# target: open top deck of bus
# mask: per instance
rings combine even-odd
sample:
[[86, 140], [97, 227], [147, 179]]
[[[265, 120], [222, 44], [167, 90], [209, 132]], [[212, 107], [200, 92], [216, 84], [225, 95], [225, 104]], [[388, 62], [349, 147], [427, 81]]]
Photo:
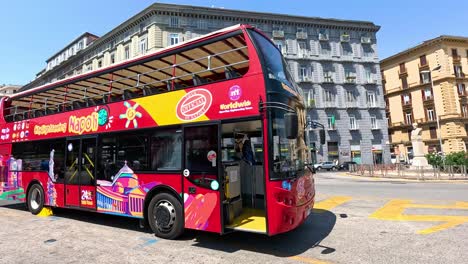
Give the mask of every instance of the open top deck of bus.
[[242, 76], [248, 70], [249, 58], [246, 42], [241, 30], [251, 26], [243, 25], [237, 25], [217, 31], [186, 42], [165, 48], [156, 52], [114, 65], [18, 93], [7, 100], [4, 112], [4, 117], [7, 122], [17, 121], [108, 103], [176, 90]]

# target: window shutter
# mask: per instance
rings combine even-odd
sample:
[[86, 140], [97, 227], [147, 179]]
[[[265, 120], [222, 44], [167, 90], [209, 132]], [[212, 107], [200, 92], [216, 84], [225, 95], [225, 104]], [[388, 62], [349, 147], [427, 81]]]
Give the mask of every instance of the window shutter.
[[297, 52], [297, 42], [296, 40], [288, 39], [287, 41], [286, 39], [287, 49], [287, 53], [290, 54], [296, 54]]
[[331, 55], [334, 56], [339, 56], [339, 46], [338, 44], [340, 43], [332, 42], [331, 45]]

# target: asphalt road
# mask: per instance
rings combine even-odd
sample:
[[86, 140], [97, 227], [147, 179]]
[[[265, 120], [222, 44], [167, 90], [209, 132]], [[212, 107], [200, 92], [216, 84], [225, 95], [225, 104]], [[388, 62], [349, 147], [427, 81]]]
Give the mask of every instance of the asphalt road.
[[468, 253], [466, 244], [468, 240], [468, 183], [421, 183], [405, 181], [371, 180], [332, 173], [322, 173], [316, 177], [318, 197], [317, 207], [304, 225], [294, 231], [274, 237], [238, 232], [223, 236], [188, 230], [180, 240], [172, 241], [156, 238], [149, 230], [139, 228], [137, 220], [127, 218], [68, 210], [55, 210], [55, 216], [49, 217], [32, 216], [23, 205], [12, 204], [0, 206], [0, 263], [203, 263], [383, 263], [468, 263]]

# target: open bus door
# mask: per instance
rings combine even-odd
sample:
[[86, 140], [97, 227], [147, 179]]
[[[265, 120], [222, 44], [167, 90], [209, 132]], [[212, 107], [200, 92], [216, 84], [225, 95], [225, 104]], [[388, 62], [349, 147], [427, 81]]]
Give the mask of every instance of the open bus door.
[[221, 183], [219, 175], [220, 160], [219, 123], [202, 125], [188, 125], [183, 127], [184, 143], [183, 192], [185, 219], [185, 228], [221, 233], [221, 193], [220, 191]]
[[96, 209], [96, 167], [97, 145], [97, 137], [85, 137], [84, 138], [72, 139], [68, 139], [66, 143], [66, 162], [65, 185], [65, 206], [80, 207], [92, 209]]

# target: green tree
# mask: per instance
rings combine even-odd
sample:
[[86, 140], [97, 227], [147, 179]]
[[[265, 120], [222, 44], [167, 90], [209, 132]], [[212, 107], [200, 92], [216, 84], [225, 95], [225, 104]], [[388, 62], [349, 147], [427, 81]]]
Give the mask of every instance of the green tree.
[[426, 155], [426, 159], [427, 159], [429, 164], [435, 167], [441, 167], [443, 164], [443, 157], [440, 155], [436, 153], [430, 153]]
[[462, 151], [461, 152], [457, 152], [451, 153], [446, 155], [445, 162], [448, 165], [468, 165], [468, 157], [466, 152]]

